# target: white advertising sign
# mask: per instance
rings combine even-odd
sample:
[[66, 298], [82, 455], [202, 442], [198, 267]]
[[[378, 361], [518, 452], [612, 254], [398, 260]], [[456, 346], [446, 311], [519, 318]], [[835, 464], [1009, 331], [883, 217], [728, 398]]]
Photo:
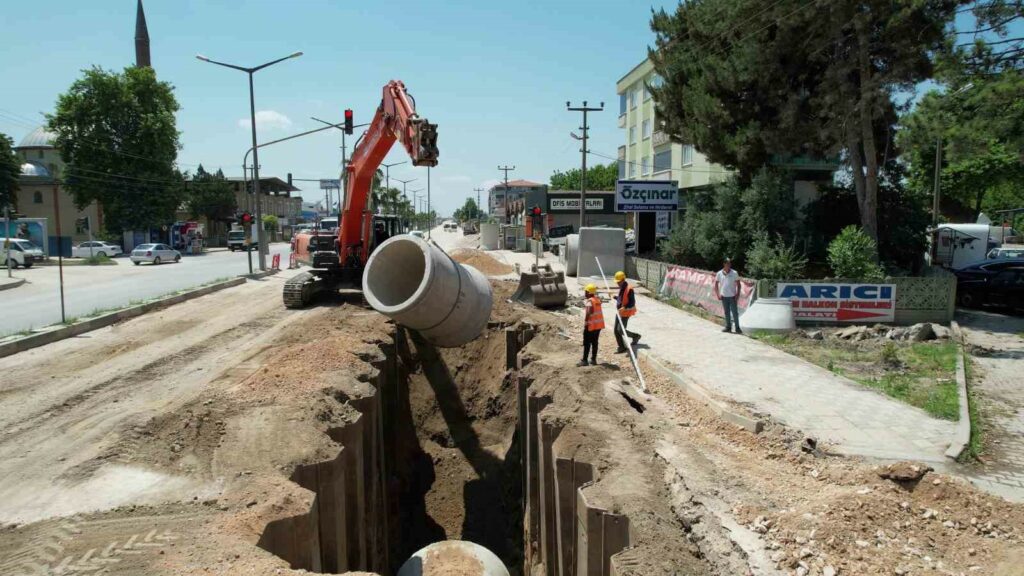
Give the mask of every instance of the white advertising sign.
[[678, 183], [674, 181], [654, 180], [618, 180], [616, 186], [615, 212], [634, 212], [677, 211], [679, 200]]
[[797, 321], [814, 322], [894, 322], [896, 287], [892, 284], [843, 284], [821, 283], [779, 283], [777, 287], [778, 297], [792, 300], [794, 316]]
[[319, 181], [320, 189], [340, 189], [340, 179], [322, 179]]

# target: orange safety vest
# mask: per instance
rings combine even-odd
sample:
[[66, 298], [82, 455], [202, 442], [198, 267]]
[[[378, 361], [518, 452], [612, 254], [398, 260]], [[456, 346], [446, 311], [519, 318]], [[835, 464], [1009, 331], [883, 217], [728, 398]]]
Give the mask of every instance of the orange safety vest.
[[588, 305], [585, 310], [585, 321], [586, 331], [596, 331], [604, 328], [604, 319], [600, 299], [596, 296], [588, 298]]
[[[629, 299], [629, 297], [633, 291], [632, 287], [628, 283], [623, 292], [621, 306], [627, 306]], [[636, 310], [635, 306], [631, 308], [622, 308], [619, 312], [619, 316], [624, 318], [629, 317], [635, 315], [637, 310]]]

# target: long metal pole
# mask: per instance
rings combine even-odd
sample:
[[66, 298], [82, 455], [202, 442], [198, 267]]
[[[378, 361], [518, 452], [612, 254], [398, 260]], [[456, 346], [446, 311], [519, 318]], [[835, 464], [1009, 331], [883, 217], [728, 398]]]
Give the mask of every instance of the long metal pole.
[[59, 184], [54, 183], [53, 193], [57, 239], [58, 264], [59, 272], [60, 298], [62, 323], [66, 323], [65, 306], [64, 284], [63, 275], [62, 250], [61, 242], [62, 235], [59, 211], [59, 197], [58, 192]]
[[250, 95], [251, 129], [253, 152], [253, 189], [256, 206], [255, 207], [256, 216], [254, 225], [258, 227], [258, 260], [260, 271], [266, 271], [265, 245], [265, 231], [263, 230], [262, 211], [262, 204], [260, 194], [260, 185], [258, 151], [257, 137], [255, 117], [253, 71], [248, 71]]
[[427, 203], [426, 207], [427, 225], [427, 234], [428, 240], [430, 237], [430, 233], [433, 223], [430, 213], [431, 209], [431, 185], [430, 187], [431, 179], [431, 168], [428, 164], [427, 169]]
[[[639, 381], [641, 391], [645, 393], [648, 391], [636, 357], [632, 347], [627, 345], [627, 349], [633, 366]], [[600, 274], [608, 291], [612, 292], [607, 278], [604, 272], [599, 258], [595, 256], [595, 260], [599, 269]], [[622, 332], [623, 337], [626, 337], [626, 330], [622, 320], [618, 312], [617, 308], [614, 315], [619, 328]]]
[[940, 193], [941, 159], [943, 142], [941, 136], [936, 141], [936, 150], [934, 172], [933, 208], [933, 227], [937, 227], [939, 222], [940, 206]]

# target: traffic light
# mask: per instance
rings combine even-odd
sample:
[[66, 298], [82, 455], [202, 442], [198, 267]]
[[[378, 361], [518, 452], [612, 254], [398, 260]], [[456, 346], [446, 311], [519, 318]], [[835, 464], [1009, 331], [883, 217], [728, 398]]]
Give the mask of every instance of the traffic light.
[[346, 109], [344, 112], [344, 132], [348, 135], [352, 135], [354, 126], [353, 125], [353, 111], [350, 109]]
[[538, 217], [541, 216], [542, 212], [540, 207], [535, 205], [532, 209], [532, 213], [534, 217]]
[[251, 213], [246, 212], [241, 215], [241, 222], [246, 225], [251, 225], [253, 221], [253, 217]]

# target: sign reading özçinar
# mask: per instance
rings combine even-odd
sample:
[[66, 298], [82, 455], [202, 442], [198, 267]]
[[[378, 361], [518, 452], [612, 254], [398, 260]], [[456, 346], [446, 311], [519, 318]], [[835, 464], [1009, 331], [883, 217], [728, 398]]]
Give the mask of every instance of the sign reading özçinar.
[[894, 322], [896, 286], [892, 284], [843, 284], [821, 283], [779, 283], [777, 287], [778, 298], [786, 298], [792, 301], [794, 316], [797, 321], [812, 322]]
[[631, 212], [636, 211], [645, 212], [668, 211], [677, 211], [679, 202], [678, 182], [674, 181], [654, 180], [618, 180], [616, 185], [615, 208], [616, 212]]

